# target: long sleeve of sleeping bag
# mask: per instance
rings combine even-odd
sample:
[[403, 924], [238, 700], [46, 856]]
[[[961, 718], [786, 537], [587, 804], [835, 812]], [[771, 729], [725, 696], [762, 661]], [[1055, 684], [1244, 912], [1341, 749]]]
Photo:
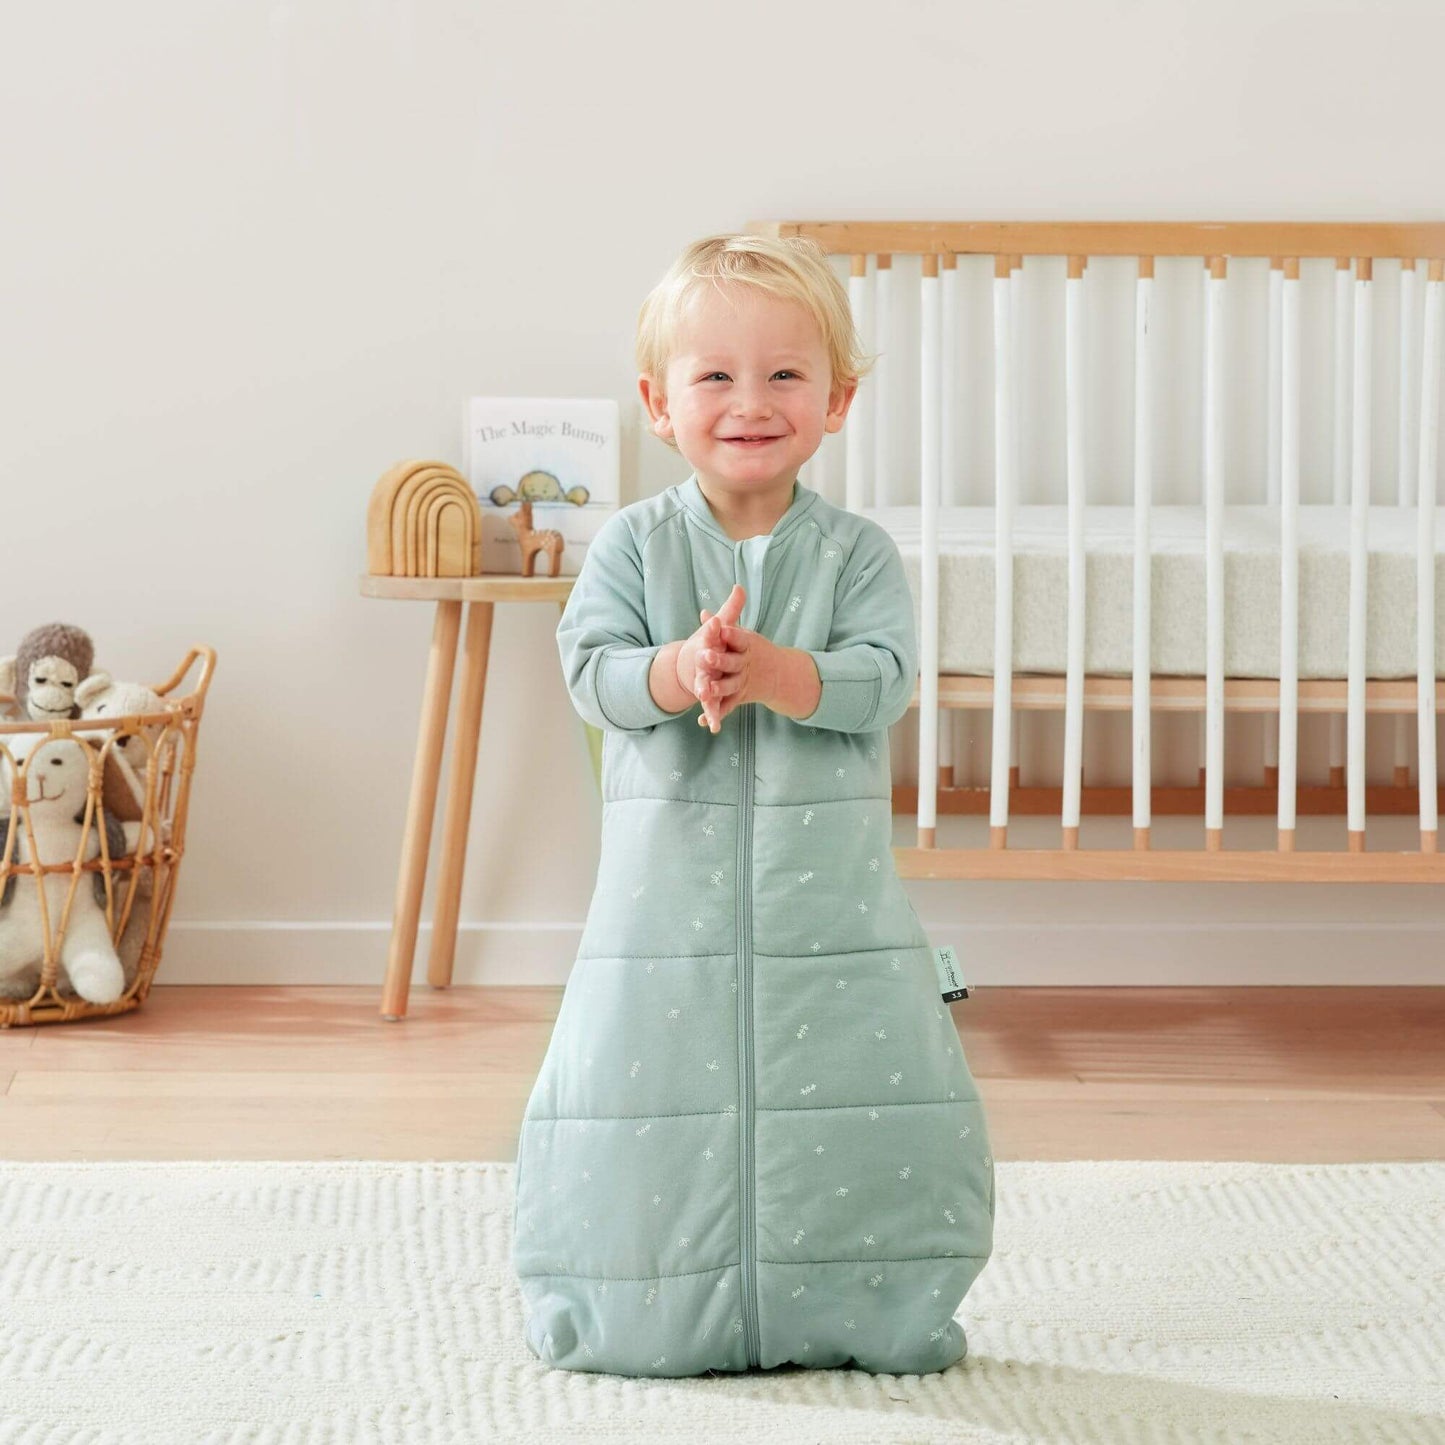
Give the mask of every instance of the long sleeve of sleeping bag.
[[804, 726], [850, 732], [870, 731], [888, 727], [904, 715], [912, 698], [918, 673], [918, 649], [912, 596], [898, 549], [888, 531], [869, 521], [862, 529], [838, 579], [828, 649], [811, 652], [822, 684], [816, 711], [798, 721]]
[[658, 723], [685, 716], [690, 709], [675, 713], [660, 707], [650, 692], [649, 675], [653, 660], [663, 644], [650, 643], [644, 597], [643, 564], [633, 532], [620, 512], [608, 520], [591, 541], [557, 628], [556, 635], [566, 685], [576, 710], [587, 722], [606, 731], [647, 732]]

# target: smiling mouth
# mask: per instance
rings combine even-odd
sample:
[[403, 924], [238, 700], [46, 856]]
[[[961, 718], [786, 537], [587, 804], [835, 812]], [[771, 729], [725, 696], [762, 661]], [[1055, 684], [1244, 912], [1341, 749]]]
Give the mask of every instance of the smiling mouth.
[[730, 437], [723, 439], [731, 443], [750, 446], [764, 444], [780, 438], [773, 436], [764, 436], [760, 437]]

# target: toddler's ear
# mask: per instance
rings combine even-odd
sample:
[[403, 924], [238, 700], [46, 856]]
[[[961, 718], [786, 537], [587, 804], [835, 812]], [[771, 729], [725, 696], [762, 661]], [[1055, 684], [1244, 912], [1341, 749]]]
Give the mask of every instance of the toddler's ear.
[[839, 431], [842, 427], [858, 388], [858, 381], [844, 386], [836, 386], [831, 390], [827, 415], [825, 421], [825, 432], [832, 433]]
[[639, 391], [651, 423], [651, 428], [658, 437], [665, 439], [673, 434], [667, 407], [667, 400], [659, 382], [645, 373], [638, 376]]

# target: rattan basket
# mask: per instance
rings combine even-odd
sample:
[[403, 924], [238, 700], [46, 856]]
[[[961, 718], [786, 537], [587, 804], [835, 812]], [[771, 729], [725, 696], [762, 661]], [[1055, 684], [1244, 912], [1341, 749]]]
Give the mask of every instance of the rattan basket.
[[[99, 719], [35, 722], [0, 719], [0, 873], [0, 1029], [129, 1013], [146, 998], [160, 960], [183, 852], [198, 729], [215, 663], [211, 647], [193, 647], [171, 680], [155, 688], [164, 711]], [[101, 915], [123, 972], [124, 990], [114, 1001], [94, 1002], [78, 995], [65, 967], [83, 933], [98, 939]], [[33, 813], [70, 795], [76, 798], [75, 855], [65, 861], [40, 857], [47, 845], [37, 845]], [[42, 817], [43, 837], [70, 835], [60, 809]], [[197, 664], [200, 672], [190, 693], [175, 695]], [[73, 937], [72, 951], [66, 952], [67, 928]]]

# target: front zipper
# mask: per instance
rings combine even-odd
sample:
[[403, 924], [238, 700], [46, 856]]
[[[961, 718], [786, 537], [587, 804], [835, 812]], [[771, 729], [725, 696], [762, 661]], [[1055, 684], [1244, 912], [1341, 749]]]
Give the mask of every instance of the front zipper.
[[757, 1315], [755, 1220], [755, 1186], [753, 1156], [754, 1106], [752, 988], [752, 873], [751, 850], [755, 703], [740, 707], [740, 790], [738, 834], [737, 920], [738, 928], [740, 1077], [741, 1104], [739, 1117], [741, 1192], [741, 1278], [745, 1348], [748, 1368], [760, 1365], [760, 1330]]

